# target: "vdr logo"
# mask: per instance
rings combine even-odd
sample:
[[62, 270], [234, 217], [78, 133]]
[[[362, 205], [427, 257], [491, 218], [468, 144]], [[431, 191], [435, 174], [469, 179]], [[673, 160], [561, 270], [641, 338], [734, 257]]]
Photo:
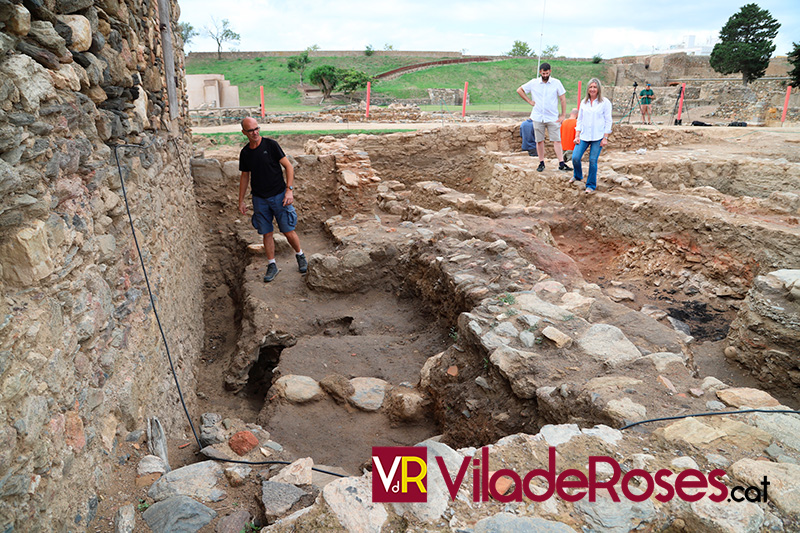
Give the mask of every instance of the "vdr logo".
[[372, 454], [373, 467], [372, 472], [372, 502], [402, 502], [415, 503], [427, 501], [427, 447], [372, 447]]

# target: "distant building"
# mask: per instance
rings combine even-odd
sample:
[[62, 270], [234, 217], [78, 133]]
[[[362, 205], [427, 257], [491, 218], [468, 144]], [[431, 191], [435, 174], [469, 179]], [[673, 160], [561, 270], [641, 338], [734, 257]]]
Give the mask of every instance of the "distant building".
[[239, 106], [239, 95], [238, 86], [232, 86], [229, 81], [224, 79], [224, 75], [218, 74], [199, 74], [186, 76], [189, 109], [208, 108], [227, 108]]
[[685, 35], [681, 44], [674, 44], [664, 48], [654, 48], [653, 54], [668, 54], [682, 52], [686, 53], [688, 55], [710, 55], [715, 44], [717, 44], [720, 40], [716, 37], [709, 37], [704, 44], [697, 44], [695, 35]]

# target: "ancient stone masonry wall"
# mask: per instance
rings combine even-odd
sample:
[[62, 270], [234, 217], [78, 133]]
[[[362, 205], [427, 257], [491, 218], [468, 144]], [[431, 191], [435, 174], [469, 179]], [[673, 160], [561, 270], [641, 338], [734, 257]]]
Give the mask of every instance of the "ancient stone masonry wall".
[[[126, 437], [138, 438], [148, 416], [159, 416], [168, 432], [185, 427], [127, 220], [113, 144], [124, 143], [145, 145], [117, 150], [139, 241], [171, 352], [186, 392], [193, 389], [193, 363], [202, 343], [201, 252], [192, 181], [188, 171], [188, 134], [181, 114], [185, 105], [183, 81], [176, 80], [176, 98], [170, 109], [162, 38], [176, 34], [177, 4], [164, 3], [166, 12], [159, 14], [159, 4], [145, 0], [23, 0], [0, 0], [0, 531], [59, 531], [92, 529], [99, 489], [109, 480], [114, 465], [125, 459], [121, 447]], [[183, 58], [178, 43], [174, 69], [181, 71]]]

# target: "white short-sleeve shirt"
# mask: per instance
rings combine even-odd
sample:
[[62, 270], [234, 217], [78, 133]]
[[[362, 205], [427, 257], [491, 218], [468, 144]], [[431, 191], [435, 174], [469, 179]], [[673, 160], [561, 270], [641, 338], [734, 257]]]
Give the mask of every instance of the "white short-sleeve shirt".
[[561, 82], [557, 78], [550, 77], [547, 83], [543, 83], [540, 77], [529, 81], [522, 86], [525, 93], [529, 94], [531, 98], [535, 103], [532, 109], [530, 117], [533, 121], [540, 122], [555, 122], [558, 118], [558, 98], [566, 92]]

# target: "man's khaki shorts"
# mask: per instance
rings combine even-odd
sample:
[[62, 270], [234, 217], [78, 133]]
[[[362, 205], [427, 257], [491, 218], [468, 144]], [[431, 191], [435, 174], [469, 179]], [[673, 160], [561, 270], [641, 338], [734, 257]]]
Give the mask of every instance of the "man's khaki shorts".
[[533, 121], [533, 126], [535, 139], [536, 143], [545, 141], [545, 129], [548, 129], [550, 140], [554, 142], [560, 142], [561, 139], [560, 134], [560, 124], [557, 122], [541, 122]]

